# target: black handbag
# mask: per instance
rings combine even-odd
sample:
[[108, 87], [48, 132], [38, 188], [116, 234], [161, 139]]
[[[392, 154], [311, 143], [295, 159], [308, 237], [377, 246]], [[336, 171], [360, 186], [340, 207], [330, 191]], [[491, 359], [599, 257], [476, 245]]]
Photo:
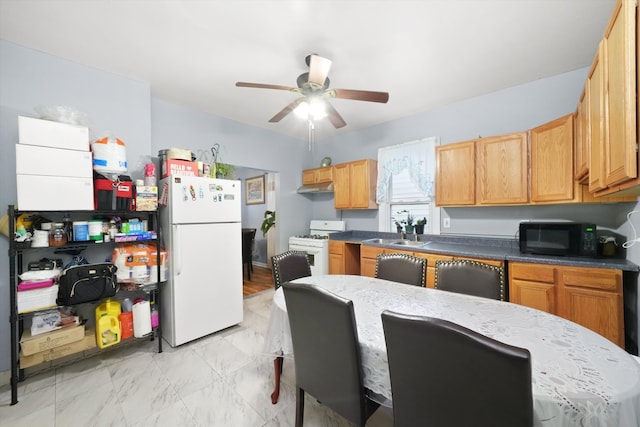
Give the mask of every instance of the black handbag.
[[99, 300], [103, 298], [114, 296], [117, 291], [117, 276], [116, 278], [117, 267], [110, 263], [96, 263], [92, 264], [76, 265], [64, 270], [59, 278], [59, 288], [57, 304], [63, 306], [72, 305]]

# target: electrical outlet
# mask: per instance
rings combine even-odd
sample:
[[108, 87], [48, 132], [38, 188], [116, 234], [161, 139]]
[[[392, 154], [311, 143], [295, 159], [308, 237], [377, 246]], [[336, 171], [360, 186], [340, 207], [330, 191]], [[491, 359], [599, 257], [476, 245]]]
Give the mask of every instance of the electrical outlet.
[[451, 224], [450, 222], [450, 218], [446, 217], [443, 220], [443, 227], [446, 228], [450, 228]]

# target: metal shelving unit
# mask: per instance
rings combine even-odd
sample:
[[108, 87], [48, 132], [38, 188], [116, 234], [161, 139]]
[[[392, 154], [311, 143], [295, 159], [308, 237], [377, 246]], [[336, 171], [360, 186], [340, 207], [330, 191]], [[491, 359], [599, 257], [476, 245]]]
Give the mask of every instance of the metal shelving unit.
[[[156, 230], [157, 235], [156, 239], [139, 242], [156, 242], [157, 271], [156, 284], [143, 286], [138, 289], [149, 294], [156, 307], [160, 308], [161, 288], [161, 230], [158, 212], [97, 210], [90, 211], [20, 211], [10, 204], [8, 208], [9, 224], [9, 238], [10, 314], [11, 364], [11, 405], [18, 403], [18, 383], [25, 379], [24, 369], [20, 369], [20, 337], [24, 327], [24, 320], [35, 313], [18, 313], [17, 306], [17, 288], [19, 281], [19, 276], [23, 271], [24, 256], [26, 252], [59, 253], [80, 253], [89, 248], [96, 247], [111, 248], [132, 242], [114, 242], [96, 243], [92, 241], [80, 242], [74, 241], [62, 246], [31, 248], [29, 244], [16, 242], [14, 238], [16, 218], [23, 214], [59, 217], [66, 215], [71, 215], [79, 217], [98, 216], [143, 217], [150, 221], [150, 227]], [[151, 334], [149, 338], [131, 338], [108, 349], [109, 350], [115, 349], [120, 346], [128, 345], [133, 340], [158, 339], [158, 352], [162, 353], [162, 342], [161, 323]]]

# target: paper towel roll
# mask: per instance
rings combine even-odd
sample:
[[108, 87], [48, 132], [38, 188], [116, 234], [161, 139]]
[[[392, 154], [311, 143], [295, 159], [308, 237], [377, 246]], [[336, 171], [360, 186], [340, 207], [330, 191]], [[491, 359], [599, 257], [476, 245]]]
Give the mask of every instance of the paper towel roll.
[[149, 301], [142, 301], [133, 305], [133, 319], [134, 335], [136, 338], [140, 338], [147, 334], [151, 333], [152, 329], [151, 325], [150, 306]]

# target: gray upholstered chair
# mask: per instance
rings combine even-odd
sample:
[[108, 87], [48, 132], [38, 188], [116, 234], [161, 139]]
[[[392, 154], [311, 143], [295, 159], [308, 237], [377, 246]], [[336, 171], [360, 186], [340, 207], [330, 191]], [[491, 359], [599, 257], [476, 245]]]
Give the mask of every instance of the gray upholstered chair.
[[435, 288], [437, 289], [505, 301], [507, 297], [506, 293], [504, 268], [490, 265], [485, 263], [462, 259], [464, 260], [442, 261], [436, 261], [435, 268]]
[[279, 288], [282, 283], [294, 280], [299, 278], [311, 276], [311, 269], [308, 256], [304, 251], [288, 251], [271, 257], [272, 265], [272, 273], [275, 289]]
[[427, 259], [421, 258], [409, 254], [399, 253], [386, 253], [377, 255], [376, 264], [375, 277], [386, 280], [424, 287], [426, 282], [426, 273]]
[[353, 306], [352, 302], [314, 285], [283, 283], [283, 288], [291, 331], [296, 375], [296, 426], [302, 426], [303, 422], [305, 393], [312, 395], [322, 404], [330, 408], [357, 426], [365, 426], [366, 421], [379, 405], [368, 399], [364, 390], [360, 350]]
[[385, 311], [381, 314], [386, 343], [392, 392], [394, 425], [406, 427], [418, 426], [459, 427], [529, 427], [533, 425], [533, 408], [530, 352], [526, 349], [508, 345], [448, 321], [428, 317], [414, 316]]

